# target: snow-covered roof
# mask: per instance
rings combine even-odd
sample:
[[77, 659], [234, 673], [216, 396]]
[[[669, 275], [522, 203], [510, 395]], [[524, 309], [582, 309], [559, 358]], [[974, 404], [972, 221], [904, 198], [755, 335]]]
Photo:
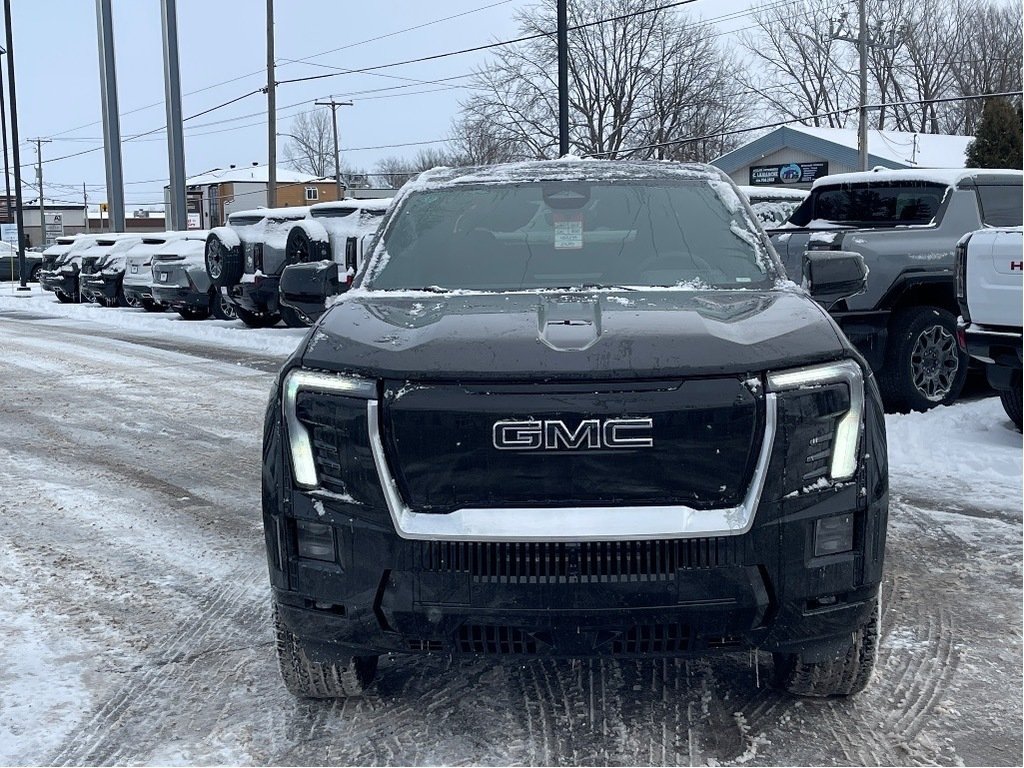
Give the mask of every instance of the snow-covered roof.
[[378, 211], [382, 210], [386, 210], [391, 203], [393, 198], [380, 198], [358, 199], [347, 198], [339, 201], [332, 201], [315, 204], [309, 208], [315, 216], [315, 212], [337, 208]]
[[[858, 152], [857, 131], [853, 129], [812, 127], [797, 124], [779, 127], [713, 160], [712, 164], [731, 174], [749, 165], [755, 165], [769, 155], [783, 149], [794, 149], [837, 162], [848, 167], [858, 167]], [[963, 168], [966, 162], [966, 150], [973, 137], [880, 130], [868, 130], [869, 165], [881, 165], [891, 168]]]
[[294, 206], [292, 207], [280, 207], [274, 208], [262, 207], [254, 209], [235, 211], [229, 214], [229, 220], [233, 217], [241, 218], [258, 216], [262, 218], [276, 218], [292, 220], [308, 217], [309, 206]]
[[813, 184], [812, 189], [825, 185], [860, 183], [911, 181], [919, 181], [930, 182], [952, 186], [965, 179], [980, 175], [989, 176], [1000, 176], [1019, 179], [1024, 178], [1024, 171], [1014, 170], [980, 169], [964, 169], [884, 169], [864, 172], [837, 174], [819, 178]]
[[[916, 133], [882, 130], [868, 130], [868, 149], [870, 155], [888, 160], [906, 167], [931, 168], [963, 168], [966, 163], [966, 149], [974, 137], [968, 136]], [[858, 148], [857, 129], [813, 127], [795, 124], [788, 127], [794, 130], [827, 141], [854, 149]]]
[[[185, 180], [185, 186], [196, 186], [211, 185], [223, 183], [269, 183], [269, 167], [265, 165], [258, 166], [242, 166], [224, 169], [214, 169]], [[328, 179], [312, 176], [289, 169], [278, 167], [276, 180], [278, 184], [287, 183], [334, 183], [334, 179]]]

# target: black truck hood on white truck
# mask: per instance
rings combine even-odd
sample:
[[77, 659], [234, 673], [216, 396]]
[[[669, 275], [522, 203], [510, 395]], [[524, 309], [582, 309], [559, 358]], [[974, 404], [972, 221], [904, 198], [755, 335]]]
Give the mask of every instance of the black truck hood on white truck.
[[847, 354], [847, 346], [824, 311], [805, 294], [791, 286], [770, 290], [640, 290], [497, 293], [360, 292], [349, 295], [332, 308], [312, 331], [302, 354], [302, 365], [309, 368], [409, 380], [468, 380], [616, 379], [749, 373], [834, 359]]

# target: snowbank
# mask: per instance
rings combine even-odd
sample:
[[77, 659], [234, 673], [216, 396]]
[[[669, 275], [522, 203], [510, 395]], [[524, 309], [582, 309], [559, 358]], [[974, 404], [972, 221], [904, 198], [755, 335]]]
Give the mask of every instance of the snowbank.
[[940, 407], [926, 413], [887, 416], [891, 493], [895, 499], [911, 494], [928, 499], [941, 500], [947, 510], [977, 510], [1010, 513], [1014, 519], [1020, 520], [1022, 509], [1022, 438], [1005, 414], [996, 396], [979, 400], [962, 402], [948, 407]]
[[150, 336], [163, 339], [172, 338], [187, 340], [220, 347], [261, 353], [283, 358], [291, 354], [307, 331], [282, 327], [263, 329], [250, 329], [240, 321], [221, 321], [215, 320], [185, 321], [176, 313], [148, 313], [141, 309], [107, 308], [92, 304], [60, 304], [52, 293], [44, 291], [36, 284], [31, 284], [31, 294], [16, 291], [17, 282], [0, 282], [0, 311], [18, 311], [57, 318], [64, 317], [96, 324], [97, 334], [102, 334], [105, 329], [130, 332], [143, 336]]

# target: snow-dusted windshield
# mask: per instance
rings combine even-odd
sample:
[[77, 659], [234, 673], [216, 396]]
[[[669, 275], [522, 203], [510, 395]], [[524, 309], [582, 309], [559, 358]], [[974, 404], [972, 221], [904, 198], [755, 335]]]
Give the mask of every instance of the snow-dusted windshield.
[[760, 236], [739, 205], [727, 205], [729, 198], [716, 191], [707, 180], [600, 182], [568, 181], [452, 186], [410, 193], [385, 232], [365, 284], [367, 288], [384, 290], [437, 287], [445, 289], [504, 290], [614, 286], [764, 287], [773, 279]]

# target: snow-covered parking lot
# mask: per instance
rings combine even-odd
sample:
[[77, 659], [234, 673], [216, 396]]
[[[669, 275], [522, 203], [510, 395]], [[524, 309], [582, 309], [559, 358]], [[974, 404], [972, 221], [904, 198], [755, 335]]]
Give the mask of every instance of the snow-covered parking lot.
[[852, 700], [809, 702], [781, 696], [764, 685], [769, 660], [745, 655], [685, 661], [504, 662], [487, 659], [384, 659], [371, 696], [343, 704], [296, 702], [278, 678], [269, 622], [269, 596], [260, 517], [259, 463], [262, 413], [273, 372], [303, 334], [286, 328], [250, 330], [238, 322], [185, 322], [170, 314], [57, 304], [48, 293], [19, 298], [10, 284], [0, 284], [0, 351], [4, 369], [0, 425], [0, 618], [7, 630], [0, 651], [0, 764], [638, 764], [1021, 765], [1022, 445], [995, 397], [974, 397], [947, 409], [888, 418], [892, 497], [879, 665], [870, 689]]

